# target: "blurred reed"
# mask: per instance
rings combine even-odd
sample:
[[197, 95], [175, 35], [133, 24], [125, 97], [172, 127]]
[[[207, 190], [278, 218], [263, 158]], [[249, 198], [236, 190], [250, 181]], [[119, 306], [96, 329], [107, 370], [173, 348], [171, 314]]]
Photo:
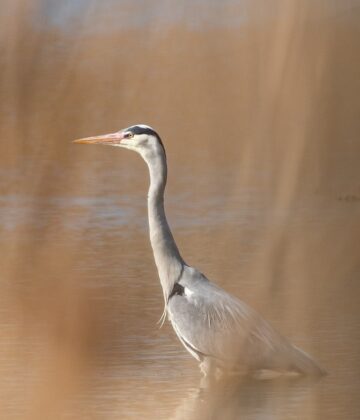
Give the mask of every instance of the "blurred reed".
[[[108, 235], [97, 236], [90, 200], [115, 194], [131, 197], [127, 206], [132, 212], [132, 190], [145, 196], [147, 174], [137, 158], [128, 156], [129, 169], [113, 152], [96, 148], [82, 149], [69, 144], [73, 138], [112, 131], [139, 121], [153, 125], [165, 139], [170, 163], [169, 198], [192, 189], [198, 193], [193, 205], [221, 193], [218, 212], [226, 214], [234, 206], [231, 197], [243, 190], [255, 190], [265, 201], [266, 211], [256, 234], [259, 241], [255, 252], [240, 270], [238, 256], [251, 243], [254, 232], [240, 229], [235, 235], [231, 222], [209, 229], [196, 227], [176, 232], [185, 254], [204, 265], [223, 286], [244, 293], [253, 306], [281, 321], [282, 331], [290, 333], [308, 310], [302, 332], [311, 341], [319, 328], [331, 328], [333, 319], [318, 320], [323, 309], [337, 308], [352, 325], [356, 325], [358, 285], [351, 281], [349, 295], [336, 302], [342, 279], [351, 279], [358, 270], [358, 202], [360, 198], [359, 90], [360, 86], [359, 8], [356, 2], [296, 1], [225, 1], [220, 9], [216, 2], [159, 1], [150, 6], [142, 2], [84, 1], [59, 5], [49, 0], [2, 0], [0, 18], [0, 138], [1, 271], [2, 299], [0, 370], [4, 379], [0, 386], [0, 417], [28, 419], [89, 418], [89, 414], [72, 414], [73, 395], [90, 386], [85, 378], [92, 378], [94, 359], [103, 357], [116, 327], [125, 340], [143, 321], [143, 313], [133, 306], [153, 292], [161, 313], [161, 296], [144, 231], [146, 213], [142, 207], [135, 216], [145, 221], [129, 236], [124, 235], [114, 243], [110, 228]], [[321, 221], [323, 206], [336, 212], [323, 215], [328, 223], [304, 232], [289, 227], [304, 197], [316, 200]], [[123, 270], [152, 284], [133, 292], [116, 292], [117, 299], [110, 298], [118, 286], [110, 280]], [[111, 283], [100, 300], [98, 288], [87, 286], [89, 271]], [[237, 283], [237, 269], [250, 281], [242, 286]], [[94, 260], [110, 261], [105, 275]], [[314, 402], [306, 409], [307, 418], [316, 418]], [[229, 256], [227, 274], [223, 273], [223, 249]], [[216, 238], [217, 247], [205, 248], [209, 237]], [[350, 334], [348, 346], [358, 343], [358, 335]], [[317, 349], [326, 354], [326, 342], [318, 342]], [[170, 209], [174, 215], [178, 205], [174, 197]], [[87, 197], [89, 204], [76, 202], [77, 197]], [[131, 224], [124, 225], [123, 232], [132, 232]], [[131, 329], [125, 318], [131, 312]], [[251, 212], [251, 202], [241, 202]], [[106, 321], [118, 317], [119, 325]], [[355, 370], [359, 371], [359, 360], [354, 361]], [[113, 271], [111, 263], [121, 259]], [[135, 254], [141, 262], [135, 268]], [[151, 312], [153, 322], [159, 314]], [[180, 15], [172, 16], [171, 7]]]

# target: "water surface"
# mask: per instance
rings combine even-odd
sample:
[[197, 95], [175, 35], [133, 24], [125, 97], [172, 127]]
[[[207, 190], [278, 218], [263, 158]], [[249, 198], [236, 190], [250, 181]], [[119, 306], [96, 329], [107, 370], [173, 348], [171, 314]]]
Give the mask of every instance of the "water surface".
[[[358, 9], [355, 2], [274, 2], [274, 8], [266, 2], [157, 2], [153, 9], [145, 2], [87, 2], [9, 2], [1, 23], [4, 71], [1, 78], [0, 125], [0, 263], [1, 277], [0, 318], [0, 417], [6, 419], [262, 419], [358, 419], [360, 411], [358, 396], [360, 375], [359, 260], [358, 239], [360, 234], [359, 105]], [[159, 329], [158, 321], [163, 309], [162, 295], [148, 239], [146, 204], [148, 177], [146, 165], [131, 152], [112, 148], [73, 145], [70, 141], [77, 137], [113, 131], [137, 122], [149, 123], [159, 130], [167, 149], [169, 173], [166, 203], [168, 217], [184, 259], [257, 310], [294, 343], [310, 353], [330, 374], [318, 381], [304, 379], [261, 381], [241, 378], [204, 387], [196, 362], [182, 347], [168, 323]]]

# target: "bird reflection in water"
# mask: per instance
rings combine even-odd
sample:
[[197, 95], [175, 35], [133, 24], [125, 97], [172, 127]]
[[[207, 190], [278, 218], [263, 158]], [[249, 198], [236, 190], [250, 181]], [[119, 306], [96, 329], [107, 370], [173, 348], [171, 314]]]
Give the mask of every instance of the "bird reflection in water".
[[302, 406], [303, 418], [311, 418], [314, 410], [312, 396], [316, 389], [314, 385], [320, 379], [315, 377], [308, 378], [300, 377], [282, 377], [275, 380], [257, 379], [246, 376], [242, 377], [236, 376], [235, 377], [209, 381], [201, 381], [199, 388], [190, 390], [187, 395], [181, 402], [171, 417], [172, 420], [202, 420], [217, 419], [228, 420], [270, 418], [280, 418], [282, 414], [286, 417], [291, 411], [291, 406]]

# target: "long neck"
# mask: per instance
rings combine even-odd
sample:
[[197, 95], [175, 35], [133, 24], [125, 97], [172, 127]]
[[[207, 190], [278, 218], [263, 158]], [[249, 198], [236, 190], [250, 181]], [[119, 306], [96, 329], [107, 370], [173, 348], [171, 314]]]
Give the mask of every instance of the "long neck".
[[165, 213], [164, 204], [164, 194], [167, 177], [167, 169], [166, 158], [162, 149], [155, 155], [148, 157], [144, 157], [148, 165], [150, 174], [150, 185], [148, 195], [148, 212], [150, 239], [158, 272], [164, 295], [165, 303], [166, 303], [175, 283], [180, 279], [184, 264], [168, 224]]

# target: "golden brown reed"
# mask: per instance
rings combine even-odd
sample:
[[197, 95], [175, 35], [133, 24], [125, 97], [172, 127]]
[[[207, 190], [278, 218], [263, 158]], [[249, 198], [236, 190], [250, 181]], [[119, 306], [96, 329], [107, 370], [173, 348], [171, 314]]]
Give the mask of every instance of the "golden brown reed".
[[[328, 347], [333, 325], [357, 325], [359, 286], [353, 279], [358, 271], [358, 203], [360, 199], [359, 134], [359, 9], [341, 13], [322, 1], [277, 1], [274, 15], [261, 19], [262, 1], [248, 5], [246, 22], [238, 25], [206, 25], [194, 28], [180, 22], [171, 25], [161, 21], [141, 27], [121, 27], [106, 31], [90, 8], [71, 30], [44, 24], [44, 1], [3, 1], [5, 13], [0, 18], [1, 69], [0, 132], [1, 197], [15, 197], [16, 208], [28, 209], [10, 230], [4, 223], [1, 228], [2, 327], [0, 361], [2, 376], [13, 380], [1, 383], [1, 418], [44, 419], [63, 418], [65, 411], [72, 418], [87, 418], [86, 405], [75, 415], [72, 407], [74, 395], [91, 386], [95, 361], [106, 357], [115, 329], [125, 342], [143, 324], [143, 310], [136, 311], [151, 293], [160, 312], [149, 312], [152, 323], [161, 312], [161, 296], [145, 235], [129, 225], [120, 228], [131, 234], [114, 243], [110, 233], [97, 242], [91, 205], [60, 204], [79, 196], [94, 198], [110, 194], [128, 195], [135, 191], [145, 196], [147, 177], [144, 165], [132, 156], [118, 157], [113, 150], [92, 148], [88, 151], [70, 144], [71, 139], [113, 131], [136, 122], [148, 123], [158, 129], [166, 144], [170, 163], [169, 196], [194, 190], [194, 216], [203, 216], [195, 204], [221, 192], [222, 201], [217, 205], [218, 214], [227, 214], [235, 203], [230, 199], [241, 190], [256, 190], [268, 206], [264, 217], [254, 231], [248, 226], [235, 232], [232, 222], [175, 230], [186, 257], [229, 290], [242, 294], [245, 300], [276, 322], [288, 336], [300, 329], [309, 350], [322, 355], [327, 365], [340, 369]], [[110, 263], [104, 282], [113, 279], [112, 266], [133, 276], [134, 282], [151, 272], [150, 284], [139, 289], [119, 292], [115, 283], [106, 289], [102, 300], [96, 287], [84, 287], [89, 271], [78, 269], [81, 260], [93, 268], [96, 277], [104, 278], [93, 259]], [[321, 393], [306, 406], [306, 418], [317, 418], [317, 410], [327, 412], [329, 400]], [[343, 353], [359, 344], [359, 338], [349, 326], [349, 334], [341, 337]], [[320, 218], [306, 231], [296, 225], [296, 216]], [[131, 355], [120, 346], [116, 357], [131, 364]], [[174, 216], [187, 209], [173, 202], [168, 205]], [[348, 368], [359, 373], [359, 360], [354, 356]], [[342, 401], [351, 414], [350, 394]], [[145, 210], [142, 206], [135, 218], [145, 220]], [[82, 220], [75, 230], [66, 221]], [[298, 211], [303, 199], [311, 209]], [[319, 342], [315, 339], [319, 330], [326, 331]], [[114, 14], [121, 13], [121, 5], [114, 5]], [[241, 259], [245, 251], [252, 255], [247, 261]], [[251, 402], [252, 384], [245, 392]], [[206, 418], [203, 405], [197, 418]], [[251, 203], [244, 200], [242, 205], [251, 210]], [[132, 179], [125, 178], [128, 164]], [[120, 379], [119, 389], [128, 389]], [[238, 272], [247, 281], [238, 281]], [[220, 177], [226, 167], [228, 175]], [[241, 4], [234, 12], [241, 13]], [[177, 406], [175, 399], [168, 406]]]

